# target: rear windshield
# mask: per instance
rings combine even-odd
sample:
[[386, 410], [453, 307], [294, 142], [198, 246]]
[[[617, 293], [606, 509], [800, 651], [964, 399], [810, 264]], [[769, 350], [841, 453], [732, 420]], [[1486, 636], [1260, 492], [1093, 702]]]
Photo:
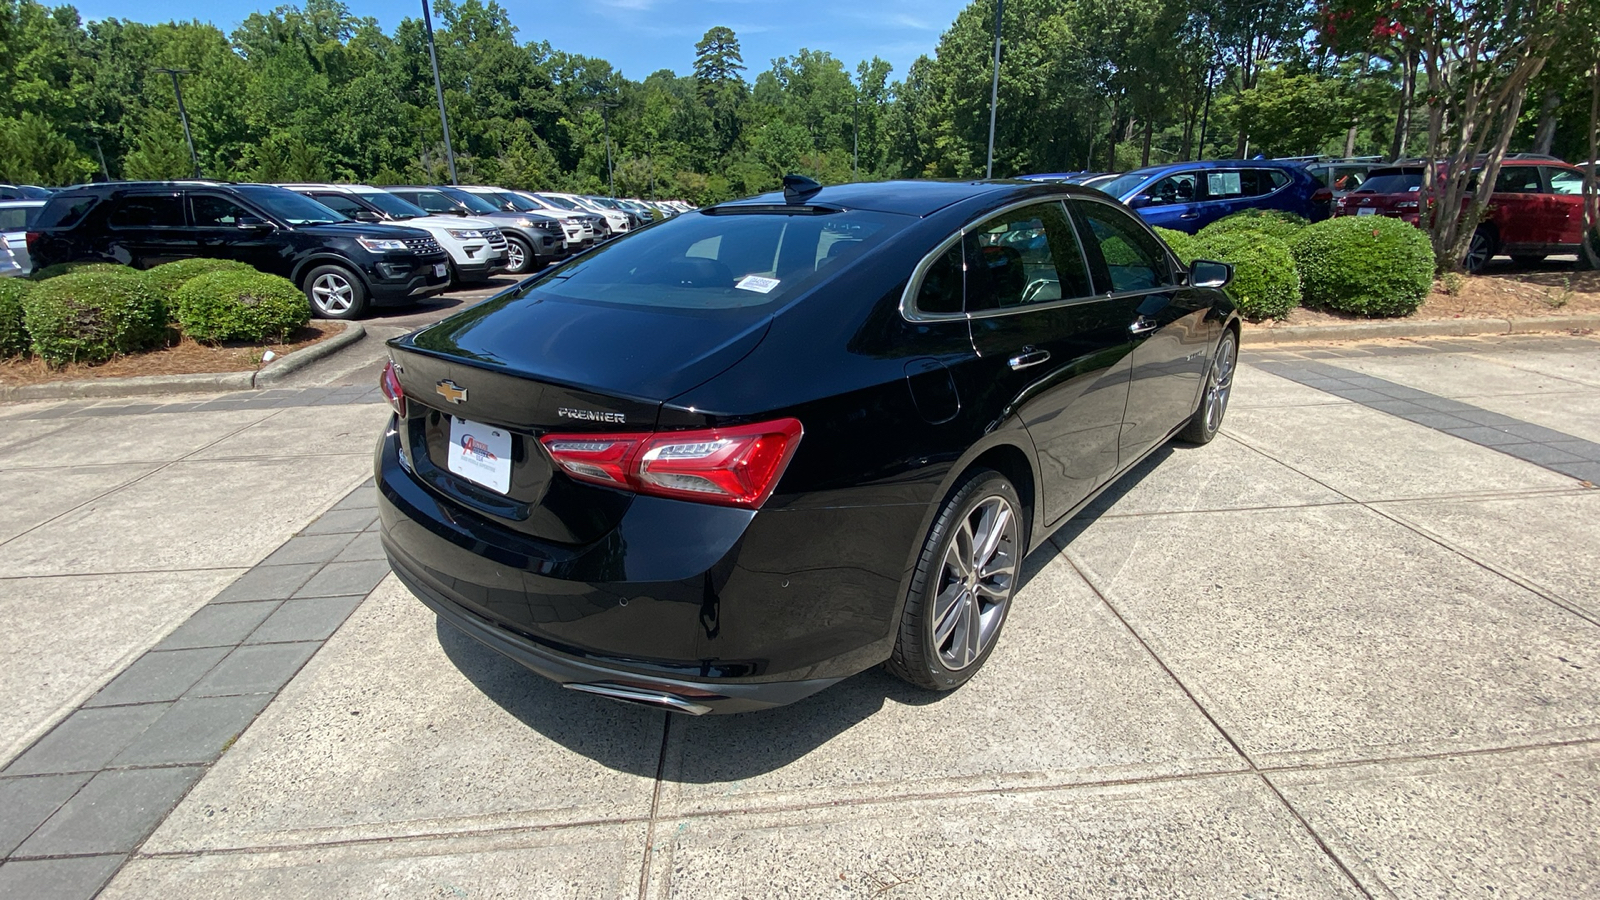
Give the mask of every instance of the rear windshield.
[[77, 224], [99, 200], [98, 196], [90, 194], [68, 195], [57, 195], [49, 200], [37, 218], [35, 224], [37, 228], [71, 227]]
[[1423, 177], [1422, 172], [1400, 173], [1380, 174], [1372, 176], [1358, 188], [1357, 193], [1374, 193], [1383, 194], [1416, 192], [1420, 190]]
[[900, 228], [905, 218], [859, 210], [823, 215], [758, 214], [687, 215], [655, 224], [553, 271], [530, 286], [532, 295], [543, 293], [566, 299], [624, 305], [690, 309], [725, 309], [760, 306], [776, 302], [815, 283], [828, 270], [862, 254]]
[[0, 208], [0, 231], [22, 231], [31, 226], [42, 209], [42, 205], [21, 206]]

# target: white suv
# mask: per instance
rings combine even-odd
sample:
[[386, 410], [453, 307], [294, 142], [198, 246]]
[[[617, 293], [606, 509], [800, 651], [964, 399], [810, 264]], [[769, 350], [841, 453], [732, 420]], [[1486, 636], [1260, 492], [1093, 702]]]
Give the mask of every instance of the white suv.
[[484, 218], [429, 215], [426, 211], [379, 188], [365, 185], [346, 185], [303, 183], [278, 185], [309, 197], [357, 221], [394, 223], [427, 231], [450, 254], [453, 282], [479, 282], [506, 271], [508, 264], [508, 246], [506, 238], [494, 222]]
[[594, 243], [594, 236], [592, 226], [586, 230], [582, 214], [560, 209], [531, 199], [523, 193], [489, 186], [461, 185], [458, 189], [476, 196], [507, 212], [543, 215], [556, 219], [561, 225], [568, 250], [574, 253]]
[[540, 208], [548, 214], [564, 216], [577, 220], [581, 229], [582, 247], [587, 248], [603, 238], [607, 230], [606, 219], [602, 216], [588, 212], [574, 204], [560, 205], [538, 194], [527, 191], [512, 191], [515, 196]]
[[627, 214], [617, 210], [606, 209], [579, 195], [563, 193], [546, 192], [538, 195], [543, 198], [547, 198], [559, 205], [561, 201], [571, 204], [581, 210], [603, 216], [606, 220], [611, 236], [620, 235], [630, 230], [630, 223]]

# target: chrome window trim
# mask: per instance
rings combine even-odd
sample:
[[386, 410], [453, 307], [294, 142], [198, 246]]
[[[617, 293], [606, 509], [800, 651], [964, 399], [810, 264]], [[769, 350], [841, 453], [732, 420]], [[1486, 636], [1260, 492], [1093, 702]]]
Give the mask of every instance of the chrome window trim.
[[1093, 273], [1089, 271], [1087, 259], [1069, 209], [1064, 204], [1075, 195], [1064, 194], [1043, 198], [1035, 197], [1006, 204], [982, 215], [979, 219], [965, 224], [956, 232], [942, 241], [917, 264], [902, 294], [899, 311], [906, 321], [916, 323], [945, 322], [991, 318], [1076, 305], [1103, 299], [1106, 295], [1094, 294], [998, 310], [987, 310], [976, 313], [964, 311], [957, 313], [930, 313], [917, 310], [915, 299], [921, 288], [926, 272], [937, 259], [964, 239], [976, 225], [1018, 209], [1048, 203], [1060, 205], [1074, 236], [1076, 250], [1093, 287]]

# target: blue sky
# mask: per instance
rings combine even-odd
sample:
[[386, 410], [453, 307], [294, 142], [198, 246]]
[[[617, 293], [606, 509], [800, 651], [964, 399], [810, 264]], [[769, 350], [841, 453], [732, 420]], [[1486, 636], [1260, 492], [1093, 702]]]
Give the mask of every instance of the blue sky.
[[[769, 67], [771, 58], [792, 54], [802, 47], [831, 52], [852, 70], [858, 61], [879, 55], [894, 65], [894, 78], [902, 78], [915, 57], [933, 51], [939, 37], [969, 0], [729, 0], [501, 0], [524, 42], [546, 39], [559, 49], [607, 59], [633, 80], [665, 67], [686, 75], [691, 70], [695, 43], [711, 25], [726, 25], [737, 31], [751, 75]], [[272, 8], [274, 1], [217, 3], [212, 0], [167, 0], [159, 5], [129, 0], [81, 0], [76, 5], [85, 20], [112, 17], [148, 21], [201, 19], [230, 32], [250, 12]], [[389, 31], [404, 17], [420, 17], [420, 0], [346, 0], [356, 16], [374, 16]]]

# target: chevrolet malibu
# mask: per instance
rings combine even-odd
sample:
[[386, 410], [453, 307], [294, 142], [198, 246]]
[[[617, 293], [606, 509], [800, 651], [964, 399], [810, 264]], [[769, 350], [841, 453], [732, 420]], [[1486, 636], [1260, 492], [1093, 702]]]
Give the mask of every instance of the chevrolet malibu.
[[376, 451], [383, 545], [396, 575], [442, 619], [504, 655], [574, 690], [691, 714], [751, 711], [796, 701], [879, 663], [921, 689], [951, 690], [973, 677], [994, 649], [1019, 583], [1022, 558], [1109, 484], [1173, 437], [1204, 444], [1218, 432], [1230, 395], [1240, 330], [1222, 263], [1181, 264], [1137, 216], [1099, 192], [1061, 184], [896, 182], [825, 187], [791, 176], [783, 192], [709, 207], [650, 225], [440, 323], [393, 341], [381, 384], [395, 414]]

